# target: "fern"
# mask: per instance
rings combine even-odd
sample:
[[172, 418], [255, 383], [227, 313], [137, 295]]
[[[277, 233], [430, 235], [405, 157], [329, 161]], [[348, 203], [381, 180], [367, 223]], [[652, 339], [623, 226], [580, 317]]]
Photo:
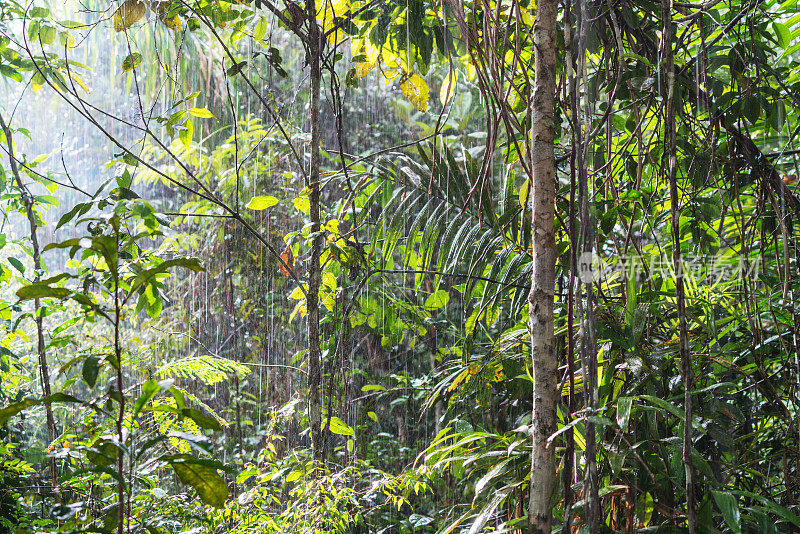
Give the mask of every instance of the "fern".
[[[380, 161], [373, 171], [381, 185], [375, 188], [366, 201], [362, 213], [369, 217], [371, 205], [389, 197], [381, 206], [377, 229], [370, 238], [373, 248], [380, 251], [385, 265], [401, 243], [405, 244], [402, 260], [404, 268], [422, 271], [433, 270], [464, 278], [465, 300], [477, 295], [476, 309], [484, 310], [494, 305], [511, 292], [510, 307], [505, 310], [511, 320], [516, 318], [524, 306], [530, 283], [530, 268], [529, 237], [518, 231], [520, 212], [512, 172], [506, 176], [500, 202], [492, 202], [487, 188], [480, 187], [477, 166], [466, 154], [461, 165], [449, 149], [442, 149], [434, 156], [420, 147], [419, 162], [405, 154], [395, 154]], [[423, 277], [417, 276], [417, 286]], [[472, 189], [480, 193], [470, 195]]]
[[156, 373], [161, 379], [172, 378], [186, 378], [200, 381], [207, 385], [213, 385], [227, 380], [233, 375], [246, 376], [250, 370], [247, 366], [229, 359], [208, 355], [192, 356], [179, 359], [165, 364]]

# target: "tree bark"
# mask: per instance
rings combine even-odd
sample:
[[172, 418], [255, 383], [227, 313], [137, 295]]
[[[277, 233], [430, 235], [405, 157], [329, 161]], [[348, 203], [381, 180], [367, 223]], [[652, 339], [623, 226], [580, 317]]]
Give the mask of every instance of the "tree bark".
[[683, 280], [681, 242], [679, 223], [680, 211], [677, 180], [676, 112], [674, 95], [675, 81], [675, 72], [673, 46], [675, 28], [672, 18], [672, 0], [662, 0], [662, 56], [666, 71], [667, 95], [665, 104], [664, 141], [668, 167], [670, 194], [671, 227], [673, 251], [672, 257], [676, 280], [676, 300], [679, 323], [679, 348], [684, 387], [684, 405], [685, 415], [683, 427], [683, 446], [682, 457], [685, 469], [685, 484], [687, 519], [689, 534], [697, 534], [697, 515], [695, 491], [695, 481], [692, 457], [692, 406], [693, 370], [688, 338], [685, 305], [685, 293]]
[[554, 297], [556, 252], [555, 243], [555, 192], [556, 182], [554, 148], [554, 102], [556, 87], [556, 25], [558, 0], [539, 0], [534, 27], [535, 65], [535, 82], [532, 100], [531, 158], [533, 271], [531, 291], [529, 297], [529, 324], [531, 344], [533, 385], [531, 483], [529, 509], [529, 528], [533, 534], [550, 534], [552, 518], [552, 497], [556, 483], [555, 451], [547, 439], [556, 431], [557, 375], [557, 363], [554, 339]]
[[[590, 151], [594, 143], [592, 131], [593, 104], [588, 82], [587, 63], [587, 51], [588, 29], [591, 20], [586, 0], [580, 0], [578, 13], [579, 27], [579, 50], [578, 73], [583, 94], [582, 119], [578, 120], [577, 112], [575, 126], [577, 145], [577, 158], [580, 213], [581, 257], [585, 262], [590, 262], [593, 257], [595, 235], [594, 231], [595, 223], [591, 206], [593, 202], [589, 188], [588, 163], [590, 159]], [[584, 381], [584, 390], [585, 416], [596, 416], [599, 402], [599, 394], [597, 386], [597, 349], [595, 315], [596, 298], [594, 290], [594, 280], [590, 269], [588, 278], [583, 279], [585, 295], [585, 301], [582, 292], [578, 295], [578, 308], [581, 319], [581, 364]], [[593, 534], [599, 532], [601, 520], [596, 455], [596, 432], [595, 423], [586, 417], [585, 421], [584, 480], [585, 520], [589, 532]], [[580, 95], [576, 95], [575, 99], [580, 99]], [[584, 128], [586, 134], [581, 133]]]
[[320, 109], [322, 35], [316, 19], [316, 5], [314, 0], [306, 0], [306, 14], [309, 25], [307, 43], [309, 58], [311, 86], [311, 108], [310, 113], [311, 141], [310, 148], [311, 152], [310, 171], [308, 177], [310, 191], [309, 198], [312, 239], [311, 258], [308, 268], [307, 318], [308, 322], [308, 413], [314, 458], [321, 461], [323, 446], [321, 423], [322, 419], [320, 386], [321, 382], [321, 346], [319, 292], [321, 281], [321, 255], [323, 243], [320, 222]]

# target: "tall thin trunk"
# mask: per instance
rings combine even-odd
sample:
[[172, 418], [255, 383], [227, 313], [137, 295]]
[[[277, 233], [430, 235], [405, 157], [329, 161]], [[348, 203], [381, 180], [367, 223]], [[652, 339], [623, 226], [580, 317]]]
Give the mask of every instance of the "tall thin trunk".
[[685, 307], [685, 294], [682, 267], [682, 257], [679, 221], [680, 211], [677, 180], [676, 112], [674, 95], [675, 79], [673, 44], [675, 28], [672, 18], [672, 0], [662, 0], [662, 21], [663, 25], [661, 53], [665, 67], [667, 94], [665, 105], [664, 135], [665, 153], [668, 163], [670, 195], [671, 227], [673, 251], [672, 256], [676, 279], [676, 297], [679, 322], [679, 348], [684, 387], [684, 404], [685, 416], [683, 426], [683, 446], [682, 457], [685, 469], [685, 486], [688, 529], [690, 534], [697, 534], [697, 516], [695, 492], [695, 480], [692, 456], [692, 403], [693, 371], [688, 336]]
[[[0, 125], [5, 135], [12, 174], [21, 194], [29, 224], [34, 266], [34, 281], [39, 282], [42, 271], [41, 256], [37, 233], [38, 229], [34, 212], [34, 198], [20, 176], [14, 150], [12, 133], [1, 114], [0, 117]], [[43, 393], [46, 398], [52, 394], [49, 375], [49, 368], [46, 355], [46, 346], [43, 331], [43, 319], [40, 298], [35, 298], [34, 303], [34, 313], [37, 335], [37, 350], [39, 362], [40, 380]], [[52, 447], [55, 438], [55, 424], [51, 403], [45, 403], [46, 423], [49, 443]], [[56, 459], [51, 457], [49, 463], [49, 473], [52, 487], [57, 503], [59, 500], [59, 489]]]
[[[119, 412], [116, 423], [118, 445], [117, 456], [117, 469], [120, 479], [117, 483], [118, 515], [117, 534], [123, 534], [125, 515], [125, 481], [124, 463], [125, 435], [124, 430], [125, 408], [124, 378], [122, 367], [121, 320], [122, 304], [120, 299], [119, 273], [115, 268], [112, 272], [114, 287], [114, 307], [115, 311], [113, 324], [114, 332], [114, 351], [116, 360], [118, 403], [119, 401]], [[115, 228], [116, 248], [119, 252], [119, 230]]]
[[[575, 355], [574, 314], [577, 260], [576, 197], [576, 155], [574, 147], [578, 147], [576, 122], [573, 122], [571, 132], [573, 150], [570, 155], [569, 233], [570, 253], [570, 269], [568, 278], [567, 347], [567, 359], [569, 386], [568, 399], [568, 411], [565, 423], [570, 424], [575, 408], [575, 371], [574, 367]], [[575, 471], [575, 442], [574, 431], [572, 427], [565, 433], [565, 444], [563, 477], [564, 505], [565, 514], [562, 532], [570, 534], [572, 530], [572, 512], [571, 508], [574, 503], [574, 495], [572, 489]], [[577, 95], [573, 65], [573, 57], [574, 51], [572, 34], [571, 1], [567, 0], [564, 13], [564, 36], [566, 52], [565, 62], [567, 73], [564, 101], [568, 103], [572, 120], [575, 121], [577, 116]]]
[[[591, 263], [594, 247], [594, 225], [589, 186], [588, 165], [593, 139], [589, 138], [589, 133], [592, 129], [592, 97], [589, 90], [586, 58], [587, 50], [588, 30], [590, 19], [587, 7], [587, 0], [579, 0], [578, 22], [579, 28], [578, 72], [583, 99], [582, 120], [576, 115], [576, 128], [579, 202], [582, 260]], [[581, 319], [581, 364], [584, 381], [584, 401], [587, 415], [595, 416], [599, 402], [597, 386], [597, 348], [595, 324], [595, 312], [596, 300], [594, 290], [592, 272], [589, 277], [583, 279], [585, 296], [579, 295], [578, 300]], [[600, 511], [596, 457], [596, 432], [593, 420], [585, 419], [585, 450], [584, 493], [586, 505], [586, 524], [590, 533], [599, 532], [600, 522]], [[587, 133], [585, 137], [581, 132], [582, 126]], [[576, 102], [580, 102], [580, 96], [576, 94]]]
[[320, 107], [322, 36], [316, 18], [316, 5], [314, 0], [306, 0], [306, 15], [309, 25], [307, 40], [309, 58], [311, 86], [311, 110], [310, 114], [311, 132], [311, 154], [310, 171], [308, 176], [310, 192], [309, 196], [312, 227], [311, 231], [313, 235], [311, 257], [308, 269], [307, 315], [308, 321], [308, 390], [308, 412], [314, 458], [322, 460], [323, 445], [321, 423], [321, 345], [319, 291], [321, 280], [321, 255], [323, 244], [320, 222]]
[[535, 59], [535, 83], [532, 100], [531, 160], [532, 174], [532, 245], [533, 271], [531, 291], [529, 297], [529, 324], [531, 344], [533, 385], [531, 483], [529, 510], [530, 531], [535, 534], [550, 534], [552, 519], [552, 498], [556, 483], [555, 450], [547, 441], [556, 430], [557, 381], [557, 362], [554, 338], [554, 300], [556, 251], [555, 242], [555, 195], [556, 179], [554, 149], [554, 104], [556, 88], [556, 28], [558, 0], [539, 0], [534, 27]]

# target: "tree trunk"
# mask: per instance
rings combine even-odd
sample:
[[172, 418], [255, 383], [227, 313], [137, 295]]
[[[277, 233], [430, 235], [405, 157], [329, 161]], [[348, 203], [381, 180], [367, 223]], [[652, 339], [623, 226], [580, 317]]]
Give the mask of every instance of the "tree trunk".
[[558, 0], [541, 0], [537, 5], [537, 13], [534, 25], [535, 60], [535, 83], [532, 101], [531, 161], [532, 177], [533, 275], [529, 303], [529, 323], [531, 343], [533, 386], [531, 482], [529, 513], [530, 531], [535, 534], [550, 534], [552, 518], [551, 502], [556, 483], [555, 448], [548, 445], [548, 438], [556, 431], [557, 375], [557, 364], [554, 339], [554, 296], [556, 251], [555, 244], [555, 189], [556, 183], [554, 149], [554, 100], [556, 88], [556, 25]]
[[679, 322], [679, 346], [681, 365], [684, 383], [684, 405], [685, 415], [683, 427], [683, 446], [682, 457], [685, 469], [685, 484], [687, 519], [689, 534], [697, 534], [697, 517], [694, 472], [691, 452], [692, 448], [692, 403], [693, 371], [688, 339], [685, 305], [685, 295], [682, 270], [682, 258], [679, 222], [680, 211], [677, 182], [676, 114], [674, 97], [675, 77], [674, 56], [672, 46], [674, 38], [674, 24], [672, 20], [672, 0], [662, 0], [662, 56], [666, 71], [667, 95], [665, 104], [664, 153], [667, 158], [670, 194], [671, 227], [673, 251], [673, 263], [676, 279], [676, 299]]
[[[1, 114], [0, 116], [0, 127], [5, 135], [11, 171], [21, 195], [26, 209], [26, 215], [29, 222], [29, 226], [34, 266], [34, 282], [38, 282], [41, 278], [42, 268], [41, 256], [37, 233], [37, 225], [34, 213], [34, 200], [31, 193], [22, 181], [14, 152], [12, 133]], [[39, 362], [40, 379], [43, 395], [48, 398], [52, 394], [49, 376], [49, 368], [46, 355], [46, 345], [43, 332], [43, 319], [40, 298], [35, 298], [34, 303], [34, 316], [37, 333], [37, 351]], [[51, 403], [45, 402], [45, 408], [46, 422], [49, 446], [53, 447], [55, 438], [55, 424]], [[49, 473], [56, 502], [60, 502], [58, 478], [55, 458], [51, 457], [49, 461]]]
[[314, 0], [306, 0], [306, 14], [309, 23], [308, 40], [308, 48], [311, 84], [311, 109], [310, 113], [311, 133], [311, 159], [308, 185], [311, 191], [309, 196], [313, 238], [312, 242], [311, 259], [308, 269], [307, 315], [308, 325], [308, 413], [314, 459], [321, 460], [323, 447], [321, 423], [322, 419], [320, 387], [321, 383], [321, 346], [319, 292], [321, 281], [321, 255], [323, 243], [320, 221], [320, 125], [321, 62], [322, 38], [316, 19], [316, 5]]
[[[578, 120], [576, 115], [575, 129], [577, 133], [575, 137], [580, 143], [576, 145], [577, 155], [579, 197], [580, 209], [581, 259], [590, 266], [588, 278], [583, 278], [584, 290], [578, 297], [578, 307], [581, 318], [581, 364], [584, 381], [585, 424], [584, 479], [585, 521], [589, 532], [593, 534], [599, 532], [601, 519], [598, 486], [598, 479], [596, 457], [596, 424], [585, 416], [596, 416], [599, 402], [599, 394], [597, 386], [597, 351], [595, 316], [596, 298], [594, 291], [594, 275], [591, 271], [591, 263], [593, 256], [595, 235], [594, 230], [595, 224], [589, 187], [588, 164], [594, 141], [592, 130], [593, 104], [588, 82], [587, 63], [587, 51], [588, 29], [591, 19], [586, 0], [580, 0], [578, 13], [579, 27], [579, 52], [578, 71], [583, 98], [582, 120]], [[587, 134], [582, 135], [582, 127]]]

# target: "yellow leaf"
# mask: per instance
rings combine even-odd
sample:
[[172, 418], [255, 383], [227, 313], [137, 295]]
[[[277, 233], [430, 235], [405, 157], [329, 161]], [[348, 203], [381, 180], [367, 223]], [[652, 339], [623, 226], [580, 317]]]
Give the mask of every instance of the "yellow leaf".
[[299, 197], [294, 199], [293, 203], [296, 209], [309, 216], [310, 210], [310, 203], [308, 197]]
[[299, 286], [292, 291], [288, 298], [294, 300], [303, 300], [305, 299], [305, 295], [302, 288]]
[[362, 62], [358, 62], [355, 67], [356, 79], [362, 79], [367, 76], [372, 69], [377, 66], [377, 63]]
[[339, 232], [338, 225], [339, 227], [339, 220], [337, 219], [330, 219], [325, 225], [325, 229], [329, 232], [334, 234], [338, 234]]
[[322, 286], [327, 288], [333, 291], [337, 291], [337, 282], [335, 277], [332, 273], [328, 271], [323, 274], [322, 281]]
[[521, 8], [521, 10], [522, 20], [525, 25], [528, 26], [532, 27], [534, 22], [534, 17], [529, 10], [525, 8]]
[[161, 22], [170, 29], [177, 31], [182, 28], [182, 24], [180, 19], [178, 15], [175, 15], [171, 17], [160, 17]]
[[88, 94], [92, 93], [91, 92], [91, 91], [87, 84], [78, 76], [72, 72], [70, 71], [69, 75], [72, 80], [79, 86]]
[[126, 0], [117, 10], [114, 14], [113, 18], [115, 31], [120, 32], [129, 28], [136, 22], [144, 16], [146, 10], [146, 6], [144, 2], [140, 0]]
[[450, 71], [442, 84], [440, 91], [440, 100], [444, 106], [452, 97], [455, 91], [456, 84], [458, 77], [458, 71], [453, 70]]
[[330, 311], [334, 311], [336, 301], [334, 296], [330, 293], [325, 292], [321, 292], [320, 297], [320, 302]]
[[423, 78], [417, 74], [413, 74], [400, 84], [401, 89], [403, 93], [416, 108], [422, 112], [426, 111], [428, 106], [429, 90], [427, 85]]
[[294, 309], [290, 315], [290, 321], [293, 320], [294, 316], [298, 314], [304, 318], [307, 313], [307, 305], [305, 299], [299, 302], [298, 302]]
[[191, 108], [187, 111], [192, 115], [201, 118], [214, 118], [213, 114], [205, 108]]
[[396, 78], [398, 76], [399, 72], [398, 70], [387, 70], [383, 72], [383, 73], [386, 79], [386, 86], [389, 86], [392, 80]]
[[263, 210], [271, 207], [279, 203], [278, 199], [272, 196], [254, 196], [251, 200], [246, 207], [253, 210]]
[[377, 62], [380, 54], [380, 49], [376, 46], [369, 40], [364, 40], [364, 48], [363, 52], [366, 56], [368, 62], [372, 63]]

